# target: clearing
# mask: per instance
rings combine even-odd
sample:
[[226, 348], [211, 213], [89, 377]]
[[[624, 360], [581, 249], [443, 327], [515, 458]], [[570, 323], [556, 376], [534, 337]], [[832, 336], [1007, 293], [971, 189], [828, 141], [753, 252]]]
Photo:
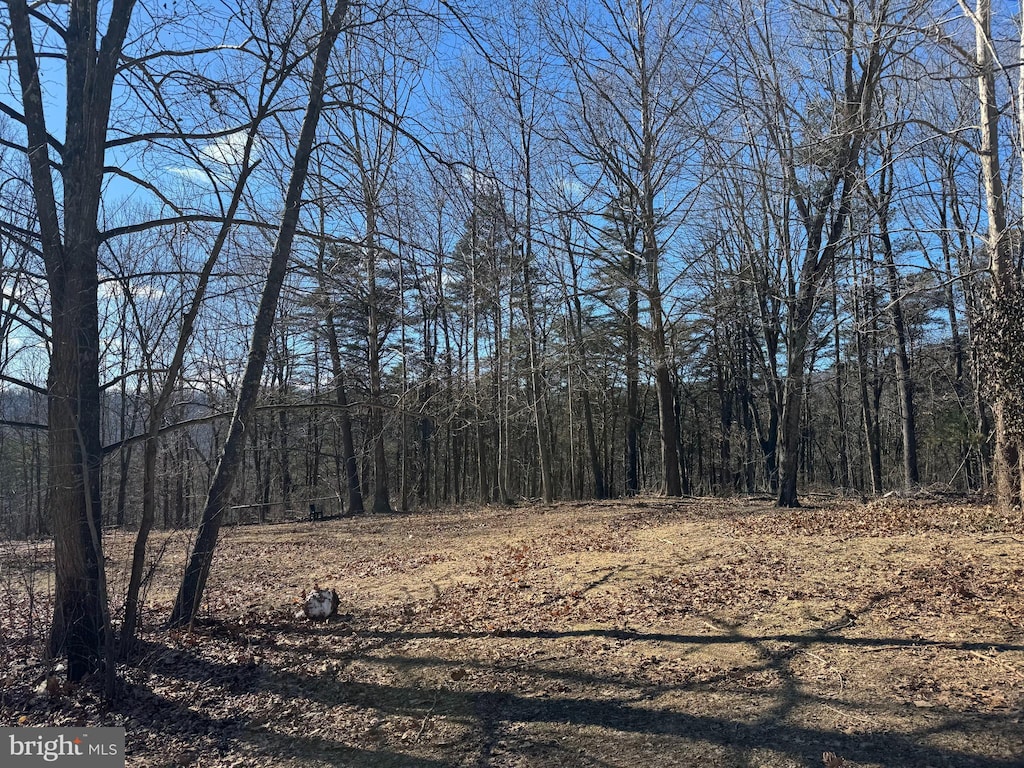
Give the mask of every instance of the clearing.
[[[803, 510], [777, 510], [768, 499], [659, 499], [478, 509], [225, 528], [200, 619], [191, 631], [162, 632], [187, 550], [187, 532], [155, 537], [164, 545], [145, 604], [142, 650], [137, 664], [124, 670], [119, 702], [108, 710], [91, 682], [70, 689], [60, 683], [25, 635], [45, 624], [49, 548], [8, 545], [0, 585], [0, 628], [4, 635], [0, 725], [125, 725], [129, 766], [577, 767], [987, 766], [1024, 767], [1024, 527], [986, 507], [948, 499], [884, 499], [864, 505], [812, 496]], [[303, 591], [316, 585], [338, 589], [339, 615], [323, 623], [296, 617]], [[132, 538], [116, 533], [109, 542], [113, 594], [121, 594]], [[27, 584], [34, 583], [34, 609], [26, 608]]]

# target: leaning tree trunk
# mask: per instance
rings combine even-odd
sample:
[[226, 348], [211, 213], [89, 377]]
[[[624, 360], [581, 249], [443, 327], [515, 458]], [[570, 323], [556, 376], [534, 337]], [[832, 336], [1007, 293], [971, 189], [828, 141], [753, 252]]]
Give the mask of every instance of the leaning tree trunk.
[[[161, 389], [151, 409], [143, 451], [143, 482], [142, 513], [134, 545], [131, 569], [124, 605], [124, 617], [121, 625], [119, 654], [123, 660], [131, 655], [138, 623], [139, 599], [144, 577], [148, 539], [156, 518], [157, 496], [157, 465], [160, 429], [176, 390], [176, 385], [213, 270], [227, 241], [249, 177], [256, 165], [249, 163], [255, 140], [255, 133], [251, 131], [243, 148], [242, 170], [237, 180], [223, 221], [201, 271], [188, 308], [183, 318], [174, 352]], [[180, 485], [185, 472], [181, 469], [178, 481]]]
[[239, 390], [238, 398], [218, 465], [209, 489], [195, 544], [191, 553], [168, 624], [173, 627], [189, 624], [197, 613], [208, 576], [223, 516], [239, 468], [246, 427], [253, 414], [270, 341], [272, 328], [298, 223], [303, 191], [320, 115], [322, 111], [328, 63], [348, 8], [348, 0], [338, 0], [317, 41], [308, 102], [295, 152], [282, 218], [254, 325], [248, 358]]

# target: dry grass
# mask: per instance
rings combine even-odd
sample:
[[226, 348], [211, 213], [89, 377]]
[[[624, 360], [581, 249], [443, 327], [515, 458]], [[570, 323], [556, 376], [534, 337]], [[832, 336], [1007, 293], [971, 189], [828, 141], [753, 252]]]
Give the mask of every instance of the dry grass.
[[[49, 668], [13, 637], [8, 645], [0, 724], [126, 724], [131, 766], [625, 766], [957, 766], [1024, 766], [1024, 535], [1019, 524], [978, 506], [891, 499], [864, 505], [831, 502], [788, 513], [759, 500], [651, 500], [476, 510], [225, 529], [198, 626], [189, 632], [162, 632], [187, 549], [187, 534], [158, 538], [162, 552], [146, 602], [143, 652], [134, 667], [124, 669], [121, 699], [112, 711], [103, 707], [89, 687], [41, 693]], [[320, 625], [295, 617], [302, 589], [335, 586], [342, 597], [341, 616]], [[114, 590], [122, 589], [131, 539], [114, 535], [108, 544]], [[19, 632], [12, 586], [6, 606], [5, 632]]]

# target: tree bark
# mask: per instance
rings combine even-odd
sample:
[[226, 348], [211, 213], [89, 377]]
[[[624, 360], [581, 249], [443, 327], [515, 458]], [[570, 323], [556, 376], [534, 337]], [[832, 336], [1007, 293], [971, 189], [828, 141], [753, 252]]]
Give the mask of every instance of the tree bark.
[[919, 484], [916, 423], [914, 397], [914, 384], [912, 375], [906, 328], [899, 286], [899, 277], [893, 255], [891, 242], [886, 221], [882, 218], [882, 239], [888, 286], [890, 295], [889, 312], [896, 343], [895, 358], [897, 391], [900, 407], [903, 456], [904, 484], [909, 489]]
[[194, 547], [189, 559], [168, 624], [173, 627], [189, 624], [196, 616], [205, 587], [224, 514], [239, 465], [246, 426], [252, 417], [270, 342], [273, 323], [298, 223], [303, 191], [320, 115], [322, 111], [328, 63], [348, 8], [348, 0], [338, 0], [329, 18], [324, 18], [324, 27], [317, 42], [308, 101], [296, 149], [287, 191], [284, 210], [254, 326], [249, 353], [237, 400], [219, 462], [209, 489]]
[[[566, 307], [568, 315], [568, 324], [572, 337], [579, 352], [579, 366], [586, 376], [589, 366], [587, 345], [583, 328], [583, 307], [580, 298], [579, 263], [575, 257], [570, 228], [566, 225], [563, 237], [563, 243], [569, 262], [571, 283], [566, 287]], [[605, 473], [599, 456], [589, 384], [585, 378], [580, 390], [580, 396], [583, 407], [585, 438], [594, 486], [594, 498], [605, 499], [608, 495]], [[573, 437], [570, 431], [570, 442]], [[569, 407], [571, 415], [571, 401]]]
[[335, 399], [339, 407], [339, 418], [341, 437], [341, 449], [348, 500], [348, 515], [362, 515], [365, 511], [360, 481], [349, 405], [344, 381], [339, 342], [333, 314], [329, 311], [324, 322], [332, 368], [332, 374], [334, 379]]
[[[341, 499], [343, 493], [347, 499], [347, 515], [362, 515], [365, 511], [349, 403], [345, 386], [345, 378], [335, 316], [330, 298], [325, 298], [323, 326], [331, 368], [335, 401], [338, 406], [338, 417], [340, 436], [340, 455], [336, 454], [336, 469], [338, 473], [339, 503], [345, 512], [345, 506]], [[317, 259], [317, 272], [322, 292], [327, 296], [325, 265], [326, 246], [321, 242]], [[320, 231], [325, 232], [325, 215], [322, 209], [320, 215]]]
[[[242, 170], [237, 180], [222, 223], [198, 277], [197, 284], [183, 318], [175, 348], [162, 385], [150, 412], [143, 452], [143, 483], [142, 512], [133, 550], [132, 564], [124, 605], [124, 618], [121, 625], [119, 655], [126, 660], [132, 652], [137, 628], [139, 607], [138, 602], [144, 576], [148, 539], [156, 518], [158, 473], [157, 468], [160, 429], [177, 387], [177, 383], [211, 276], [230, 234], [248, 180], [256, 165], [250, 162], [256, 134], [250, 131], [242, 151]], [[181, 525], [182, 509], [179, 505], [176, 517], [177, 523]], [[184, 468], [180, 468], [178, 477], [181, 484], [184, 476]]]
[[644, 224], [643, 229], [644, 255], [649, 275], [647, 293], [652, 324], [651, 338], [659, 416], [659, 431], [662, 459], [662, 493], [667, 496], [677, 497], [682, 495], [681, 478], [679, 464], [678, 441], [679, 425], [676, 417], [674, 389], [671, 374], [659, 272], [660, 251], [657, 242], [653, 190], [648, 189], [644, 209]]
[[883, 492], [883, 483], [881, 461], [881, 433], [878, 415], [878, 408], [882, 389], [876, 376], [868, 377], [869, 358], [864, 339], [869, 336], [860, 326], [875, 316], [874, 303], [867, 307], [863, 306], [867, 298], [862, 298], [859, 293], [855, 295], [855, 315], [857, 320], [856, 341], [862, 422], [867, 450], [868, 461], [872, 492], [877, 495]]
[[[1007, 231], [1005, 194], [1003, 185], [999, 147], [999, 108], [996, 91], [996, 65], [993, 59], [991, 25], [991, 0], [976, 0], [975, 12], [977, 84], [980, 116], [980, 140], [979, 153], [986, 200], [987, 222], [986, 248], [988, 252], [993, 305], [1008, 304], [1020, 289]], [[1010, 431], [1011, 400], [1008, 395], [997, 394], [992, 405], [994, 420], [995, 446], [993, 473], [997, 501], [1005, 510], [1017, 506], [1021, 503], [1022, 482], [1019, 441]], [[1005, 386], [999, 392], [1006, 392]]]
[[640, 490], [640, 437], [641, 427], [639, 393], [639, 298], [636, 254], [631, 249], [627, 256], [627, 310], [625, 320], [625, 339], [626, 343], [625, 358], [626, 389], [625, 446], [626, 451], [625, 480], [625, 491], [627, 496], [636, 496]]
[[868, 198], [876, 216], [889, 296], [889, 315], [895, 339], [895, 360], [897, 391], [900, 408], [904, 479], [905, 487], [912, 488], [919, 483], [916, 419], [914, 400], [914, 390], [909, 351], [909, 345], [900, 286], [899, 273], [896, 265], [889, 225], [889, 211], [893, 173], [891, 151], [886, 145], [881, 152], [882, 167], [879, 173], [879, 188], [876, 194], [868, 189]]
[[823, 281], [831, 272], [849, 214], [854, 178], [869, 125], [875, 90], [883, 60], [882, 40], [886, 38], [878, 31], [888, 8], [884, 4], [879, 8], [868, 56], [858, 77], [854, 77], [854, 7], [850, 3], [846, 20], [846, 82], [840, 124], [845, 128], [828, 176], [811, 199], [804, 196], [786, 147], [779, 147], [788, 164], [785, 170], [791, 194], [805, 224], [807, 239], [796, 292], [791, 304], [787, 341], [787, 370], [782, 403], [780, 443], [780, 482], [777, 503], [780, 507], [799, 507], [797, 492], [801, 404], [805, 380], [810, 325], [816, 308], [817, 295]]
[[[655, 201], [655, 167], [656, 137], [653, 125], [653, 108], [650, 73], [642, 70], [639, 76], [640, 92], [641, 132], [640, 181], [642, 192], [641, 228], [643, 255], [648, 275], [647, 294], [651, 318], [651, 339], [658, 404], [662, 461], [662, 494], [676, 498], [682, 494], [678, 447], [679, 425], [676, 417], [674, 389], [671, 373], [660, 276], [661, 247], [658, 241], [658, 222]], [[646, 71], [646, 27], [638, 24], [639, 37], [637, 49], [641, 52], [638, 64]]]
[[28, 5], [24, 0], [7, 2], [27, 136], [27, 155], [51, 306], [51, 356], [47, 382], [49, 419], [48, 502], [54, 526], [55, 607], [50, 639], [51, 653], [68, 653], [68, 678], [75, 681], [96, 670], [104, 658], [104, 618], [106, 613], [101, 532], [101, 417], [99, 375], [98, 251], [100, 240], [97, 224], [104, 174], [104, 155], [114, 79], [133, 10], [135, 0], [114, 0], [108, 10], [106, 31], [100, 39], [98, 1], [80, 0], [70, 3], [65, 31], [67, 96], [64, 144], [61, 148], [62, 208], [60, 215], [51, 170], [48, 134]]
[[527, 326], [529, 362], [530, 370], [530, 391], [533, 408], [534, 422], [540, 468], [541, 494], [545, 503], [553, 503], [555, 496], [553, 482], [551, 445], [547, 426], [549, 419], [547, 394], [542, 374], [537, 336], [531, 271], [532, 267], [532, 248], [528, 223], [527, 239], [524, 245], [524, 259], [522, 270], [525, 300], [525, 318]]
[[373, 496], [372, 511], [376, 514], [389, 514], [393, 511], [391, 507], [385, 441], [385, 418], [380, 358], [381, 341], [376, 273], [376, 261], [379, 256], [376, 244], [375, 208], [377, 204], [367, 189], [364, 202], [367, 210], [367, 230], [366, 261], [368, 290], [367, 301], [367, 362], [370, 400], [369, 429], [372, 445], [373, 467]]

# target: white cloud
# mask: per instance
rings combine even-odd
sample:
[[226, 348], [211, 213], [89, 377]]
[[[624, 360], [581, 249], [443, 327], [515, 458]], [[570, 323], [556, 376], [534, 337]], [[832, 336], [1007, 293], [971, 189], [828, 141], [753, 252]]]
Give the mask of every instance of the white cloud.
[[[230, 181], [243, 160], [248, 136], [247, 132], [239, 131], [218, 138], [201, 147], [198, 151], [203, 158], [203, 165], [207, 166], [206, 170], [200, 167], [176, 166], [167, 168], [168, 172], [182, 177], [196, 184], [210, 185], [211, 173], [216, 180], [226, 183]], [[250, 161], [255, 159], [260, 141], [256, 139], [253, 143]]]
[[208, 144], [199, 151], [215, 163], [231, 166], [239, 165], [242, 161], [246, 144], [249, 136], [244, 132], [235, 132], [222, 137]]
[[[145, 284], [131, 286], [131, 294], [137, 300], [155, 300], [163, 297], [164, 291], [151, 285]], [[123, 285], [119, 282], [110, 281], [112, 282], [106, 282], [99, 286], [98, 292], [100, 299], [106, 299], [124, 296]]]
[[176, 167], [171, 167], [166, 170], [171, 173], [185, 178], [196, 183], [205, 183], [209, 182], [209, 177], [206, 172], [198, 168]]

